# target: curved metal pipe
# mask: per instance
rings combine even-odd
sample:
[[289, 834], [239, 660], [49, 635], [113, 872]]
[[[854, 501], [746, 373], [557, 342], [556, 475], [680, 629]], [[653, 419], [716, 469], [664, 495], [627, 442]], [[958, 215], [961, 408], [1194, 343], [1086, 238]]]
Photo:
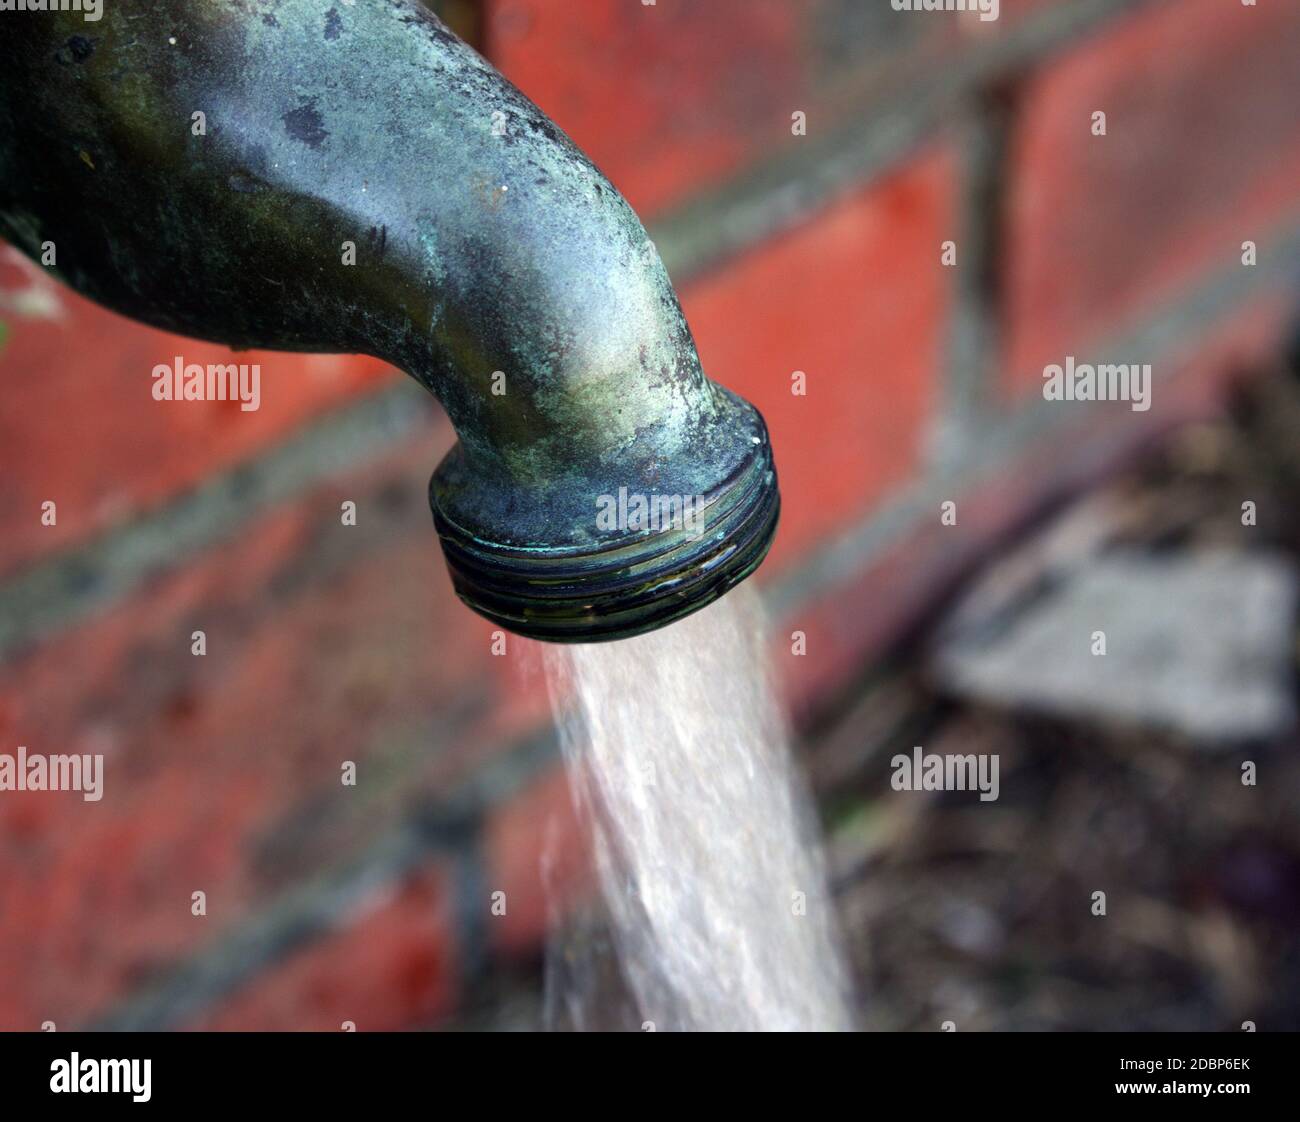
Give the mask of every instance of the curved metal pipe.
[[[754, 408], [707, 379], [663, 264], [636, 216], [612, 185], [527, 98], [414, 0], [376, 0], [328, 9], [312, 0], [112, 1], [95, 24], [72, 12], [11, 14], [0, 39], [0, 232], [34, 258], [52, 241], [63, 280], [119, 312], [165, 329], [244, 347], [373, 354], [401, 367], [440, 398], [460, 439], [431, 480], [430, 502], [458, 594], [475, 610], [518, 632], [556, 641], [617, 638], [658, 626], [716, 598], [758, 566], [774, 534], [779, 501], [765, 426]], [[669, 520], [610, 520], [609, 500], [624, 494], [659, 504]], [[672, 499], [685, 500], [696, 517], [671, 520]]]

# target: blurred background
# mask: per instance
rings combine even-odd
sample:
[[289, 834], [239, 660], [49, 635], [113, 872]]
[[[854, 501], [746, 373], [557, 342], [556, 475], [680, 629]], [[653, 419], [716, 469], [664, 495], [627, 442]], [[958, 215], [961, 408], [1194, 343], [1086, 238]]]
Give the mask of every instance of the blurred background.
[[[707, 372], [760, 407], [772, 431], [785, 506], [775, 549], [757, 577], [773, 620], [772, 663], [821, 812], [865, 1027], [886, 1029], [1195, 1029], [1300, 1029], [1300, 738], [1296, 730], [1295, 578], [1300, 546], [1300, 350], [1294, 344], [1300, 235], [1300, 6], [1276, 0], [1002, 0], [997, 21], [955, 12], [896, 12], [882, 0], [451, 0], [435, 7], [586, 150], [644, 218], [678, 288]], [[99, 1027], [238, 1029], [538, 1028], [544, 1021], [545, 932], [590, 883], [533, 647], [517, 639], [495, 654], [489, 627], [453, 597], [424, 496], [427, 478], [453, 437], [435, 402], [402, 376], [368, 358], [261, 354], [261, 410], [220, 402], [160, 407], [149, 396], [154, 363], [222, 361], [223, 348], [174, 338], [100, 310], [0, 246], [0, 752], [104, 754], [105, 797], [0, 792], [0, 1029]], [[1152, 364], [1151, 408], [1043, 399], [1043, 366], [1066, 361]], [[894, 791], [890, 759], [915, 748], [998, 757], [1001, 794]]]

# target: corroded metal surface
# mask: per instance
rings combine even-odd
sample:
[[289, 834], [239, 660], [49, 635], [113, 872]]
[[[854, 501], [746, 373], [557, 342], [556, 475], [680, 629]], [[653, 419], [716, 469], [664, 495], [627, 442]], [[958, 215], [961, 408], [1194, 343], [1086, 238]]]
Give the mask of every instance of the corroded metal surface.
[[[311, 0], [114, 0], [92, 24], [77, 13], [12, 13], [0, 38], [0, 232], [36, 259], [45, 241], [57, 245], [57, 271], [69, 284], [124, 314], [167, 329], [245, 347], [374, 354], [403, 368], [440, 398], [461, 440], [431, 481], [431, 501], [458, 590], [472, 607], [516, 630], [558, 640], [615, 637], [662, 624], [715, 598], [759, 564], [776, 526], [776, 486], [764, 424], [751, 407], [706, 379], [670, 281], [639, 220], [611, 184], [531, 102], [423, 8], [406, 0], [326, 7]], [[705, 498], [704, 514], [692, 531], [599, 526], [598, 499], [620, 491]]]

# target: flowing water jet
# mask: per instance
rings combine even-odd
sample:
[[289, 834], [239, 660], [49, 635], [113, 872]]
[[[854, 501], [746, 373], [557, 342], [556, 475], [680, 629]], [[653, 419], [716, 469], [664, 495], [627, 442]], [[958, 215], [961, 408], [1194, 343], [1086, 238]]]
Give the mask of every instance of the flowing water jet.
[[546, 667], [576, 802], [590, 824], [596, 872], [622, 974], [643, 1018], [659, 1030], [845, 1030], [852, 1027], [848, 988], [814, 815], [788, 749], [789, 737], [762, 658], [764, 630], [757, 594], [744, 585], [705, 610], [657, 632], [598, 646], [547, 647]]

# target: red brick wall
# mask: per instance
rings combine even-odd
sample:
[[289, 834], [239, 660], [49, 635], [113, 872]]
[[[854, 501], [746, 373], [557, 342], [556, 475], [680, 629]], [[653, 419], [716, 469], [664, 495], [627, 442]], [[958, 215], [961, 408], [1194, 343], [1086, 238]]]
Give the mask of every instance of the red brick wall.
[[[770, 422], [783, 488], [783, 526], [761, 578], [780, 620], [774, 648], [790, 705], [803, 716], [844, 688], [991, 540], [1049, 495], [1096, 471], [1155, 430], [1213, 406], [1222, 376], [1275, 348], [1294, 306], [1287, 270], [1300, 244], [1300, 7], [1271, 0], [1004, 0], [997, 24], [948, 13], [898, 13], [854, 0], [571, 0], [485, 0], [479, 22], [486, 52], [584, 147], [644, 214], [677, 282], [708, 373], [756, 402]], [[559, 888], [581, 892], [586, 868], [548, 726], [536, 650], [514, 638], [494, 656], [490, 628], [452, 597], [422, 492], [451, 433], [420, 391], [368, 359], [263, 355], [262, 409], [249, 414], [219, 403], [160, 408], [148, 398], [153, 363], [222, 352], [120, 320], [7, 256], [0, 260], [0, 664], [0, 751], [104, 752], [106, 798], [0, 793], [0, 1030], [90, 1024], [230, 1028], [397, 1028], [433, 1024], [461, 1009], [492, 970], [535, 961], [548, 917], [539, 859]], [[1072, 354], [1156, 364], [1152, 411], [1046, 407], [1037, 390], [1043, 365]], [[938, 526], [938, 502], [959, 501], [959, 535]], [[358, 502], [359, 526], [340, 525], [342, 500]], [[807, 655], [790, 653], [790, 630], [808, 634]], [[1242, 241], [1258, 243], [1259, 264], [1241, 265]], [[1091, 135], [1091, 112], [1107, 112], [1107, 136]], [[339, 783], [344, 761], [357, 762], [357, 787]], [[40, 524], [45, 500], [58, 503], [57, 526]], [[791, 134], [792, 112], [807, 113], [808, 135]], [[191, 632], [202, 629], [208, 654], [191, 656]], [[192, 892], [206, 892], [207, 915], [191, 914]], [[807, 395], [791, 394], [792, 372], [806, 373]], [[957, 265], [940, 263], [946, 240], [957, 243]]]
[[[1300, 114], [1295, 110], [1300, 39], [1300, 6], [1265, 3], [1254, 10], [1220, 0], [1185, 0], [1116, 24], [1026, 83], [1010, 158], [1007, 243], [1006, 370], [1009, 384], [1035, 389], [1043, 366], [1071, 346], [1098, 343], [1120, 326], [1136, 323], [1205, 273], [1240, 265], [1243, 240], [1265, 241], [1300, 216]], [[1092, 136], [1089, 117], [1097, 109], [1107, 114], [1107, 136]]]

